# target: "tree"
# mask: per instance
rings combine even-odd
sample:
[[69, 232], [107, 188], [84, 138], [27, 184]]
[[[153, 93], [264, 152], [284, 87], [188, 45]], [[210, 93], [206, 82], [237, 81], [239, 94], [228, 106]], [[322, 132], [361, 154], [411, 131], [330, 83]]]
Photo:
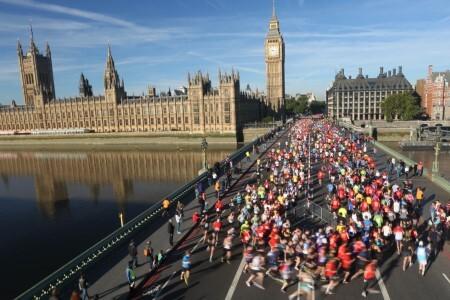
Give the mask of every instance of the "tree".
[[417, 97], [415, 97], [410, 93], [404, 93], [400, 94], [394, 94], [389, 96], [385, 98], [381, 104], [382, 109], [386, 119], [388, 122], [392, 122], [393, 120], [398, 118], [405, 121], [415, 119], [421, 112], [421, 108]]
[[288, 115], [303, 114], [307, 112], [308, 110], [308, 100], [306, 96], [301, 96], [299, 97], [286, 99], [286, 112]]
[[309, 110], [311, 113], [312, 114], [321, 114], [325, 113], [326, 103], [323, 101], [318, 101], [314, 100], [316, 101], [312, 101], [309, 106]]

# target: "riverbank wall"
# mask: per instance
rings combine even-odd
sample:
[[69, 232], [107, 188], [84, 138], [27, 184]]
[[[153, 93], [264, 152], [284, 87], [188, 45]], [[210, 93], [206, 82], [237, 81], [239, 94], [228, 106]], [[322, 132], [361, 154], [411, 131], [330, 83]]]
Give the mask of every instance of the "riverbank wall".
[[214, 148], [235, 148], [239, 142], [247, 143], [259, 136], [266, 134], [271, 128], [252, 128], [243, 130], [240, 134], [229, 133], [223, 134], [193, 134], [173, 132], [161, 133], [92, 133], [68, 135], [24, 135], [0, 136], [0, 150], [50, 150], [93, 149], [115, 149], [119, 150], [128, 149], [174, 149], [185, 148], [189, 149], [198, 148], [204, 136], [207, 140], [209, 147]]

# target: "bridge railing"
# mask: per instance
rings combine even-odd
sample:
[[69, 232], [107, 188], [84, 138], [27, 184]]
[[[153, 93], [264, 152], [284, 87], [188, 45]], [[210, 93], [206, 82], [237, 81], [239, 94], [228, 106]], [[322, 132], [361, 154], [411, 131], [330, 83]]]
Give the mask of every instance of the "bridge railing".
[[[74, 281], [79, 274], [92, 267], [113, 250], [130, 239], [130, 237], [140, 232], [143, 227], [153, 221], [162, 211], [162, 199], [128, 222], [124, 226], [117, 229], [107, 236], [64, 265], [35, 285], [26, 291], [19, 295], [16, 299], [47, 299], [51, 293], [53, 289], [57, 288], [60, 290]], [[170, 199], [172, 205], [186, 195], [193, 192], [198, 182], [207, 183], [207, 173], [204, 173], [187, 183], [168, 195], [164, 199]], [[239, 149], [229, 156], [230, 160], [234, 163], [242, 159], [247, 151], [252, 151], [253, 147], [260, 144], [265, 141], [266, 137], [282, 129], [280, 125], [263, 136], [257, 138], [252, 142]], [[225, 163], [225, 159], [220, 164], [222, 173]]]

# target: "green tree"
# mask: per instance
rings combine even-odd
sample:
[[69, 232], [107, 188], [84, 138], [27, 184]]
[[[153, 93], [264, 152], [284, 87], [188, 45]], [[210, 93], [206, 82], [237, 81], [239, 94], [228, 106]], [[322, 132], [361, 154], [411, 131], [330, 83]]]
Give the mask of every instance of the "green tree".
[[309, 106], [309, 110], [311, 113], [312, 114], [321, 114], [325, 113], [326, 103], [323, 101], [312, 101]]
[[286, 99], [286, 112], [288, 115], [303, 114], [307, 112], [308, 110], [308, 100], [306, 96], [301, 96], [299, 97]]
[[405, 121], [414, 119], [420, 114], [421, 110], [418, 98], [410, 93], [403, 93], [401, 94], [394, 94], [387, 97], [384, 100], [381, 104], [382, 109], [386, 119], [388, 122], [392, 122], [394, 119], [398, 118]]

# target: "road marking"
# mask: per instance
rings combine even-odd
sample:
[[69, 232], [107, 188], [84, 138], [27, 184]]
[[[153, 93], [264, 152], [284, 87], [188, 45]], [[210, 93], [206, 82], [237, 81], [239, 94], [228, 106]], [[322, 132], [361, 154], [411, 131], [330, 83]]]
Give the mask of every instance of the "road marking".
[[198, 247], [202, 241], [202, 238], [204, 237], [200, 238], [196, 245], [191, 249], [191, 253], [194, 253], [195, 251]]
[[[168, 279], [160, 289], [158, 285], [158, 289], [159, 288], [156, 295], [154, 296], [153, 300], [157, 300], [161, 293], [166, 287], [175, 275], [177, 271], [174, 271]], [[143, 295], [145, 295], [144, 293]]]
[[376, 277], [378, 281], [379, 287], [380, 285], [380, 290], [384, 300], [390, 300], [390, 297], [387, 290], [383, 280], [380, 273], [379, 269], [377, 267], [376, 272]]
[[232, 298], [238, 283], [240, 279], [242, 272], [243, 274], [243, 269], [245, 265], [245, 260], [246, 259], [242, 258], [241, 262], [235, 275], [231, 285], [226, 295], [225, 300], [231, 300]]
[[446, 279], [449, 284], [450, 284], [450, 279], [447, 277], [445, 273], [442, 273], [443, 277]]

